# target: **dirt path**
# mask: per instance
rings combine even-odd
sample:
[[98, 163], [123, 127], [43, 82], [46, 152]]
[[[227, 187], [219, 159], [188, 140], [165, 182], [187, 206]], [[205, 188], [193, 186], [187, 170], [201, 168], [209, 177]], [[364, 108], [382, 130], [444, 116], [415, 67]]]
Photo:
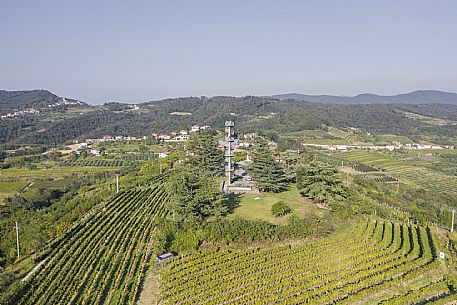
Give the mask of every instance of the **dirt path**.
[[151, 258], [151, 265], [148, 270], [145, 278], [141, 293], [140, 298], [137, 305], [153, 305], [157, 304], [158, 300], [157, 299], [159, 294], [160, 276], [158, 267], [155, 266], [155, 261]]
[[38, 268], [44, 264], [49, 257], [49, 256], [47, 257], [35, 266], [25, 277], [21, 279], [22, 282], [26, 281], [32, 274], [36, 272]]

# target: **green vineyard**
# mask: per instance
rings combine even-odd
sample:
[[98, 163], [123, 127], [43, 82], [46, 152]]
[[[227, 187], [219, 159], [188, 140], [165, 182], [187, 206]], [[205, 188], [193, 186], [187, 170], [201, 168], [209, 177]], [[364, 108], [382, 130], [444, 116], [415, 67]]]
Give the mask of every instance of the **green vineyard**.
[[89, 160], [71, 161], [67, 160], [62, 162], [61, 161], [61, 166], [78, 166], [99, 167], [113, 167], [130, 166], [134, 164], [135, 163], [130, 161], [116, 160]]
[[366, 174], [361, 174], [360, 176], [368, 180], [373, 180], [377, 182], [381, 182], [388, 183], [396, 182], [399, 181], [395, 178], [387, 175], [383, 173], [368, 173]]
[[443, 275], [433, 235], [430, 230], [426, 228], [390, 222], [369, 221], [366, 225], [362, 225], [333, 237], [296, 246], [288, 245], [267, 249], [229, 250], [212, 251], [180, 256], [167, 265], [162, 272], [160, 292], [160, 304], [333, 304], [371, 304], [375, 303], [396, 304], [421, 304], [434, 301], [438, 304], [446, 304], [457, 300], [454, 294], [454, 288]]
[[349, 152], [340, 153], [340, 157], [341, 157], [350, 162], [359, 162], [369, 166], [378, 168], [390, 176], [401, 181], [401, 182], [424, 189], [457, 196], [457, 177], [427, 168], [420, 163], [418, 164], [411, 160], [401, 160], [393, 159], [380, 153], [357, 151], [353, 151]]
[[43, 265], [29, 278], [25, 280], [23, 285], [10, 300], [10, 304], [125, 304], [133, 304], [138, 297], [139, 289], [145, 271], [146, 265], [150, 258], [154, 236], [154, 222], [156, 218], [165, 216], [163, 206], [169, 195], [161, 185], [142, 190], [131, 190], [120, 193], [109, 201], [94, 209], [78, 223], [62, 238], [53, 243], [51, 250], [42, 255]]
[[354, 166], [353, 164], [353, 169], [356, 171], [365, 173], [368, 172], [378, 172], [379, 170], [371, 166], [370, 166], [363, 164], [355, 164]]

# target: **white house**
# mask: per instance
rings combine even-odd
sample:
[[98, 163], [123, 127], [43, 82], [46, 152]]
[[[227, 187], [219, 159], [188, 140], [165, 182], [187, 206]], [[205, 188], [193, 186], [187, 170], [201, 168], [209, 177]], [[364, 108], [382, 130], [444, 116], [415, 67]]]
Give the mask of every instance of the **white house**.
[[194, 133], [192, 132], [198, 132], [200, 130], [200, 126], [198, 125], [194, 125], [193, 127], [192, 125], [190, 132]]
[[182, 135], [188, 135], [188, 131], [186, 130], [181, 130], [179, 133]]
[[171, 136], [167, 135], [160, 135], [159, 134], [158, 139], [166, 140], [170, 140], [171, 138]]
[[200, 130], [205, 130], [210, 128], [210, 126], [206, 125], [202, 126], [201, 125]]
[[251, 140], [256, 138], [257, 137], [257, 133], [253, 132], [254, 133], [250, 133], [244, 134], [244, 139]]
[[91, 155], [96, 156], [100, 156], [101, 154], [101, 150], [95, 149], [90, 149], [89, 152]]
[[347, 145], [343, 144], [337, 144], [336, 147], [337, 150], [347, 150]]
[[170, 152], [160, 152], [158, 155], [159, 158], [165, 158], [169, 156], [170, 154]]
[[178, 135], [180, 136], [176, 136], [175, 140], [180, 141], [185, 141], [189, 140], [189, 136], [187, 135]]

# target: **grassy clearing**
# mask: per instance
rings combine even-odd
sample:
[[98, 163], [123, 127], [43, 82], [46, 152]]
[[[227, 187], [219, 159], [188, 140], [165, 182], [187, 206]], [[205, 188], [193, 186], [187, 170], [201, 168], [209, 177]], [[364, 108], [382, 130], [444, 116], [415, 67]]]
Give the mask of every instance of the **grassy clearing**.
[[[242, 194], [241, 198], [241, 202], [230, 217], [236, 217], [236, 216], [248, 219], [261, 219], [276, 224], [285, 224], [291, 215], [296, 215], [302, 218], [310, 214], [315, 214], [321, 216], [326, 213], [325, 211], [317, 208], [315, 204], [309, 199], [303, 197], [299, 194], [295, 184], [292, 184], [287, 192], [279, 193]], [[293, 211], [291, 214], [281, 217], [276, 217], [271, 214], [271, 206], [279, 201], [284, 201], [291, 207]]]

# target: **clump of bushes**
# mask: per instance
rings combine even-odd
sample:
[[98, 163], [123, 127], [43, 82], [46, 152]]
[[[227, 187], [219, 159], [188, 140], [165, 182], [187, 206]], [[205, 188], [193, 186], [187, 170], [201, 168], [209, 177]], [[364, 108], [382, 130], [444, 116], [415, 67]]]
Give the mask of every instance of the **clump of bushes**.
[[286, 215], [292, 212], [292, 210], [288, 204], [283, 201], [279, 201], [273, 205], [271, 209], [271, 213], [276, 217], [278, 217]]

